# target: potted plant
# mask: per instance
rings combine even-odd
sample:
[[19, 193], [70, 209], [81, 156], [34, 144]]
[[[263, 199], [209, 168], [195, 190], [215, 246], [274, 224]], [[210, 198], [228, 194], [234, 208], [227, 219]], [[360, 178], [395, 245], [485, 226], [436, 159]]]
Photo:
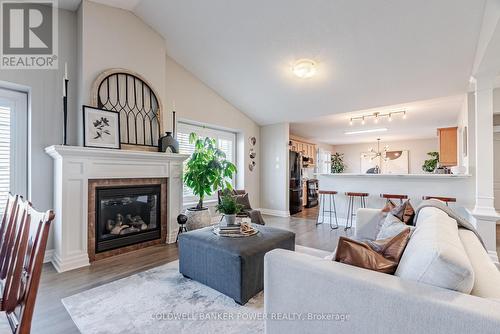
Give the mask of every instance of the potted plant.
[[343, 173], [345, 170], [347, 166], [344, 162], [343, 159], [344, 159], [344, 155], [345, 154], [336, 152], [331, 157], [331, 173]]
[[236, 172], [236, 166], [226, 159], [225, 153], [217, 148], [216, 140], [208, 137], [204, 138], [199, 137], [195, 132], [190, 134], [189, 142], [194, 145], [194, 151], [186, 164], [183, 180], [186, 186], [190, 188], [195, 196], [198, 196], [198, 202], [196, 206], [187, 209], [186, 214], [188, 217], [188, 225], [189, 229], [194, 229], [210, 225], [211, 219], [208, 208], [203, 206], [204, 197], [211, 195], [220, 189], [232, 189], [231, 180]]
[[422, 164], [422, 169], [423, 171], [431, 173], [434, 172], [437, 167], [439, 160], [439, 153], [437, 152], [429, 152], [426, 154], [433, 158], [431, 159], [425, 160], [423, 166]]
[[227, 225], [231, 225], [235, 224], [236, 216], [243, 209], [243, 205], [237, 203], [236, 198], [231, 195], [229, 191], [225, 191], [221, 197], [220, 202], [216, 207], [216, 211], [224, 215], [224, 218]]

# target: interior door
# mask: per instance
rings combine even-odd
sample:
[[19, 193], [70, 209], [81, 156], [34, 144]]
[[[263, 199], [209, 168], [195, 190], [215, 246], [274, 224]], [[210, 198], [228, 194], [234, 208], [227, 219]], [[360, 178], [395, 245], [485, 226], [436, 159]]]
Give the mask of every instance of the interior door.
[[9, 192], [21, 195], [28, 199], [28, 97], [27, 93], [3, 88], [0, 88], [0, 208], [2, 212]]

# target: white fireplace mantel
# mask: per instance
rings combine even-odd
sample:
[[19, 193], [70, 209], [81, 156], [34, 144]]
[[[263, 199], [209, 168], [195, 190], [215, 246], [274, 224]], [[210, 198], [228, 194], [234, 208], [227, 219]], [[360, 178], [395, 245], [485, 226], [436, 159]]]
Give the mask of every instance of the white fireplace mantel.
[[87, 247], [88, 213], [88, 179], [140, 178], [168, 178], [167, 200], [168, 212], [167, 243], [175, 242], [177, 227], [176, 217], [182, 210], [182, 163], [189, 155], [154, 152], [119, 150], [56, 145], [45, 148], [46, 153], [54, 159], [54, 202], [56, 217], [53, 227], [54, 235], [54, 253], [52, 261], [58, 273], [89, 265], [89, 260]]

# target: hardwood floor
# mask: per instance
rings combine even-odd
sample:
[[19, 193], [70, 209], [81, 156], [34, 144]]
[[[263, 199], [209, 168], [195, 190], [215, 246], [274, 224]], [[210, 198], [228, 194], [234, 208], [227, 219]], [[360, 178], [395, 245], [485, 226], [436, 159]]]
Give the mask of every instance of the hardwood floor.
[[[171, 244], [152, 247], [134, 252], [102, 260], [94, 263], [90, 266], [59, 274], [55, 270], [51, 264], [44, 265], [31, 333], [63, 334], [80, 333], [77, 329], [63, 305], [61, 299], [93, 288], [178, 259], [178, 253], [176, 244]], [[343, 229], [331, 230], [328, 224], [315, 226], [315, 214], [313, 219], [297, 217], [285, 218], [265, 216], [267, 225], [294, 231], [296, 235], [296, 244], [331, 251], [335, 250], [339, 235], [352, 235], [350, 231], [346, 233]]]
[[[79, 332], [61, 302], [62, 298], [123, 278], [178, 259], [178, 253], [176, 244], [170, 244], [153, 247], [99, 261], [88, 267], [58, 274], [51, 264], [45, 263], [32, 327], [32, 333], [69, 334]], [[268, 225], [293, 231], [296, 233], [296, 244], [331, 251], [335, 249], [339, 236], [352, 236], [352, 229], [346, 232], [341, 228], [332, 231], [328, 224], [316, 225], [316, 208], [311, 208], [289, 218], [264, 216]], [[497, 226], [497, 244], [500, 245], [500, 226]]]

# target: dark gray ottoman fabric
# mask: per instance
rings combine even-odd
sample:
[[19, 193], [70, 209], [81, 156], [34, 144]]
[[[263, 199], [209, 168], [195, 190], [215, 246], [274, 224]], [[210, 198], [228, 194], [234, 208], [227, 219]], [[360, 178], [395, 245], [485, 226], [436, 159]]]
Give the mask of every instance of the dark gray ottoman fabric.
[[290, 250], [295, 250], [295, 234], [289, 231], [263, 226], [258, 226], [260, 233], [254, 236], [242, 238], [233, 238], [216, 236], [212, 231], [212, 226], [184, 233], [179, 236], [179, 271], [184, 275], [223, 293], [243, 305], [252, 297], [263, 289], [264, 271], [264, 256], [266, 252], [278, 248]]

